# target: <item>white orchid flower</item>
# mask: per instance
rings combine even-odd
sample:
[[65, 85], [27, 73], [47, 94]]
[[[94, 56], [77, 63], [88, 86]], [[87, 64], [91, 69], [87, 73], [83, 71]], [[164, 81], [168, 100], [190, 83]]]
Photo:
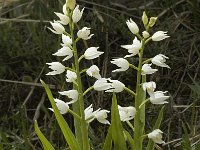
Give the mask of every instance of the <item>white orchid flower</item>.
[[91, 47], [87, 49], [84, 54], [84, 58], [88, 60], [94, 59], [98, 57], [105, 52], [102, 52], [98, 51], [99, 47]]
[[49, 65], [49, 68], [53, 70], [53, 71], [46, 74], [47, 75], [55, 75], [63, 73], [65, 70], [65, 66], [58, 62], [54, 62], [50, 63], [45, 63]]
[[150, 97], [155, 98], [155, 94], [154, 91], [156, 87], [156, 83], [152, 81], [151, 82], [147, 82], [143, 83], [143, 85], [142, 86], [144, 91], [146, 91], [147, 89], [147, 91], [150, 96]]
[[166, 38], [171, 37], [167, 35], [167, 31], [158, 31], [154, 33], [152, 37], [152, 41], [160, 41], [166, 39]]
[[67, 91], [59, 92], [59, 94], [64, 95], [65, 95], [70, 98], [73, 100], [67, 103], [70, 104], [75, 103], [78, 99], [78, 91], [76, 90], [71, 90]]
[[131, 55], [126, 55], [125, 58], [134, 56], [138, 54], [141, 47], [142, 47], [142, 44], [137, 38], [136, 36], [133, 41], [133, 44], [129, 45], [123, 45], [120, 47], [127, 49], [130, 54]]
[[77, 76], [75, 72], [68, 70], [67, 71], [66, 77], [67, 77], [66, 81], [69, 82], [74, 82], [77, 78]]
[[[61, 114], [63, 114], [67, 113], [69, 108], [68, 103], [66, 103], [63, 101], [56, 98], [54, 98], [54, 100], [58, 109]], [[48, 109], [54, 112], [55, 111], [51, 108]]]
[[63, 47], [56, 52], [57, 53], [55, 53], [51, 55], [60, 56], [68, 56], [64, 58], [63, 61], [65, 61], [71, 58], [72, 56], [73, 58], [73, 53], [71, 49], [69, 47], [65, 46]]
[[82, 39], [85, 40], [87, 40], [91, 38], [94, 34], [90, 34], [90, 28], [84, 27], [82, 29], [77, 32], [77, 36]]
[[107, 115], [107, 113], [111, 112], [107, 110], [102, 109], [104, 110], [97, 109], [99, 110], [97, 110], [93, 112], [94, 116], [100, 123], [105, 124], [110, 124], [110, 123], [107, 119], [106, 121]]
[[159, 54], [157, 55], [153, 58], [151, 60], [152, 63], [158, 66], [163, 67], [170, 68], [166, 63], [165, 65], [166, 59], [170, 59], [169, 58], [162, 54]]
[[94, 83], [93, 88], [97, 91], [102, 91], [107, 90], [111, 88], [111, 83], [108, 83], [108, 79], [105, 78], [101, 78], [99, 79]]
[[[55, 33], [55, 34], [63, 34], [65, 30], [65, 28], [59, 22], [55, 21], [54, 22], [50, 22], [51, 25], [52, 25], [53, 29], [50, 28], [48, 27], [49, 30], [51, 30], [53, 33]], [[53, 30], [54, 29], [54, 30]]]
[[60, 21], [57, 21], [60, 23], [64, 25], [67, 25], [69, 23], [70, 19], [67, 15], [55, 12], [54, 13], [59, 17]]
[[118, 72], [125, 71], [129, 69], [129, 63], [126, 59], [122, 58], [117, 58], [119, 59], [114, 59], [110, 62], [113, 64], [117, 65], [119, 67], [121, 68], [111, 71], [114, 72]]
[[136, 111], [135, 107], [130, 106], [128, 107], [121, 107], [119, 104], [118, 107], [120, 118], [120, 120], [124, 122], [124, 121], [128, 121], [133, 119], [135, 117]]
[[148, 138], [154, 141], [155, 143], [160, 144], [164, 144], [165, 143], [162, 139], [162, 133], [163, 133], [160, 129], [156, 129], [152, 131], [152, 132], [148, 134]]
[[153, 104], [164, 104], [169, 102], [165, 101], [171, 96], [167, 96], [163, 95], [168, 91], [162, 92], [164, 91], [157, 91], [155, 92], [154, 93], [154, 97], [150, 97], [150, 102]]
[[79, 7], [79, 5], [77, 5], [73, 11], [72, 18], [73, 22], [76, 23], [81, 19], [84, 9], [84, 7], [80, 12]]
[[93, 121], [95, 119], [93, 111], [93, 108], [92, 103], [91, 105], [87, 107], [84, 111], [85, 117], [86, 122], [89, 123]]
[[134, 34], [138, 34], [139, 33], [139, 29], [136, 23], [130, 18], [130, 20], [127, 20], [126, 23], [130, 31]]
[[72, 39], [70, 37], [63, 34], [62, 35], [62, 44], [60, 45], [64, 46], [62, 47], [72, 45]]
[[115, 93], [122, 92], [124, 90], [125, 86], [123, 83], [117, 80], [112, 80], [108, 79], [111, 83], [111, 88], [105, 91], [106, 92], [117, 92]]
[[63, 13], [64, 15], [68, 15], [67, 8], [66, 10], [67, 6], [66, 8], [66, 2], [63, 6]]
[[156, 73], [155, 72], [159, 70], [157, 69], [152, 69], [151, 66], [153, 64], [144, 64], [142, 67], [142, 73], [141, 74], [143, 75]]
[[88, 68], [86, 72], [89, 76], [94, 77], [97, 79], [100, 79], [101, 77], [101, 75], [99, 73], [100, 70], [99, 69], [96, 65], [92, 65], [89, 69]]

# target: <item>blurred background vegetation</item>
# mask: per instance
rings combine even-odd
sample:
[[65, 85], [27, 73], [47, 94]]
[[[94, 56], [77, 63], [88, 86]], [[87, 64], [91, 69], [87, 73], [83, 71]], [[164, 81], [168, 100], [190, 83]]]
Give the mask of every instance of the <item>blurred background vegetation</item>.
[[[79, 24], [80, 28], [84, 26], [91, 27], [91, 32], [96, 35], [89, 41], [80, 43], [78, 47], [81, 54], [89, 46], [99, 46], [101, 51], [105, 52], [102, 57], [91, 62], [101, 67], [103, 77], [118, 79], [134, 90], [136, 76], [132, 70], [118, 74], [110, 74], [115, 66], [108, 63], [112, 58], [125, 56], [126, 52], [119, 45], [130, 44], [133, 38], [124, 22], [131, 17], [140, 27], [140, 31], [143, 31], [141, 18], [143, 10], [146, 10], [148, 16], [159, 16], [156, 26], [150, 32], [151, 34], [159, 30], [168, 31], [170, 38], [161, 42], [155, 42], [150, 44], [145, 51], [145, 58], [152, 57], [159, 53], [165, 54], [171, 59], [167, 62], [172, 69], [160, 68], [158, 72], [148, 79], [157, 82], [157, 90], [168, 90], [171, 97], [167, 106], [166, 104], [164, 118], [160, 128], [164, 131], [164, 141], [166, 141], [162, 148], [164, 150], [173, 150], [190, 149], [190, 146], [196, 146], [196, 150], [200, 150], [199, 144], [200, 140], [200, 58], [200, 0], [142, 0], [138, 1], [134, 0], [77, 0], [78, 4], [86, 8], [82, 19]], [[50, 20], [57, 19], [53, 12], [61, 12], [65, 0], [0, 0], [0, 149], [26, 150], [33, 149], [37, 150], [41, 149], [39, 141], [34, 132], [33, 125], [33, 120], [37, 119], [41, 129], [46, 136], [60, 149], [66, 149], [65, 141], [60, 131], [53, 114], [47, 110], [50, 105], [44, 90], [41, 86], [39, 80], [41, 78], [49, 84], [54, 93], [55, 97], [60, 97], [56, 92], [62, 88], [70, 88], [64, 83], [64, 75], [54, 77], [44, 76], [48, 71], [45, 62], [60, 61], [59, 58], [50, 55], [60, 48], [60, 37], [51, 33], [47, 28]], [[95, 150], [101, 149], [101, 144], [106, 134], [107, 127], [96, 122], [91, 124], [90, 135]], [[109, 109], [111, 105], [111, 96], [107, 94], [92, 92], [87, 99], [86, 105], [92, 102], [95, 108], [99, 107]], [[146, 132], [148, 133], [155, 122], [160, 106], [151, 106], [147, 107], [147, 120]], [[118, 96], [120, 106], [125, 106], [133, 104], [133, 99], [124, 92]], [[87, 81], [87, 77], [83, 77], [85, 88], [94, 83], [94, 80]], [[137, 57], [128, 61], [137, 65]], [[66, 115], [66, 119], [71, 120], [70, 115]], [[83, 67], [91, 64], [84, 63]]]

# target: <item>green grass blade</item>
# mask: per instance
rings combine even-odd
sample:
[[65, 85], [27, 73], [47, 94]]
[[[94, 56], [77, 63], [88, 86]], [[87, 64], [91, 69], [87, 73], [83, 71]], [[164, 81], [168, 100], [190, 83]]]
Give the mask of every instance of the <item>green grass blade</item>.
[[109, 129], [104, 143], [103, 150], [111, 150], [112, 148], [112, 131], [111, 127], [112, 129], [111, 125]]
[[129, 132], [124, 129], [124, 134], [126, 135], [127, 139], [127, 141], [129, 145], [131, 148], [131, 150], [134, 150], [134, 141]]
[[[153, 128], [153, 131], [155, 129], [159, 129], [162, 121], [164, 110], [164, 106], [163, 106], [160, 111], [157, 119], [155, 124]], [[147, 150], [154, 150], [155, 143], [151, 140], [148, 141]]]
[[55, 150], [51, 143], [49, 142], [40, 130], [38, 126], [38, 124], [36, 120], [35, 119], [34, 125], [35, 131], [41, 142], [43, 146], [44, 150]]
[[183, 140], [181, 144], [183, 149], [184, 150], [192, 150], [191, 144], [189, 139], [189, 135], [186, 127], [184, 123], [182, 121], [182, 125], [184, 132], [184, 133], [182, 137]]
[[112, 137], [114, 144], [114, 149], [117, 150], [127, 150], [126, 146], [126, 142], [124, 136], [123, 129], [119, 114], [116, 95], [117, 94], [113, 93], [112, 101], [111, 116], [111, 125], [112, 133]]
[[49, 85], [46, 85], [41, 79], [41, 82], [46, 91], [46, 92], [51, 103], [52, 107], [53, 108], [56, 119], [57, 120], [59, 125], [66, 140], [70, 148], [70, 149], [75, 150], [80, 150], [80, 147], [77, 141], [76, 140], [74, 135], [69, 127], [67, 123], [63, 117], [60, 113], [55, 103], [54, 99], [50, 90], [48, 86]]

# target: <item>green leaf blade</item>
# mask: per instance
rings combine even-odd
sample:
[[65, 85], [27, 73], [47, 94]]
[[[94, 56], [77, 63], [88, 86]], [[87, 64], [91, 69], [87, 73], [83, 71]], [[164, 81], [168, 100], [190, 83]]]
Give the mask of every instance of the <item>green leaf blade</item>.
[[49, 142], [40, 130], [38, 124], [36, 120], [35, 119], [34, 125], [35, 131], [41, 142], [43, 146], [44, 150], [55, 150], [51, 143]]

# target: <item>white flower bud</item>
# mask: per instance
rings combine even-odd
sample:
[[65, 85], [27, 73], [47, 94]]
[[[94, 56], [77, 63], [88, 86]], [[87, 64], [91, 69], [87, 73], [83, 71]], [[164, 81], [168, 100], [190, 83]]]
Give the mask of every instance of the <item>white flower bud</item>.
[[72, 11], [74, 9], [76, 2], [76, 0], [66, 0], [66, 7], [70, 8]]
[[79, 8], [79, 5], [77, 5], [74, 10], [72, 15], [72, 19], [74, 23], [76, 23], [81, 19], [84, 9], [84, 7], [80, 12]]
[[145, 39], [149, 37], [150, 35], [147, 31], [143, 31], [142, 34]]
[[130, 31], [134, 34], [138, 34], [139, 33], [139, 29], [136, 23], [130, 18], [130, 20], [127, 20], [126, 23]]
[[148, 18], [145, 11], [143, 11], [142, 20], [145, 27], [148, 23]]
[[157, 20], [157, 17], [151, 17], [149, 22], [149, 26], [152, 27], [154, 26]]
[[167, 35], [167, 31], [158, 31], [154, 33], [152, 37], [152, 41], [160, 41], [169, 37], [171, 37]]

